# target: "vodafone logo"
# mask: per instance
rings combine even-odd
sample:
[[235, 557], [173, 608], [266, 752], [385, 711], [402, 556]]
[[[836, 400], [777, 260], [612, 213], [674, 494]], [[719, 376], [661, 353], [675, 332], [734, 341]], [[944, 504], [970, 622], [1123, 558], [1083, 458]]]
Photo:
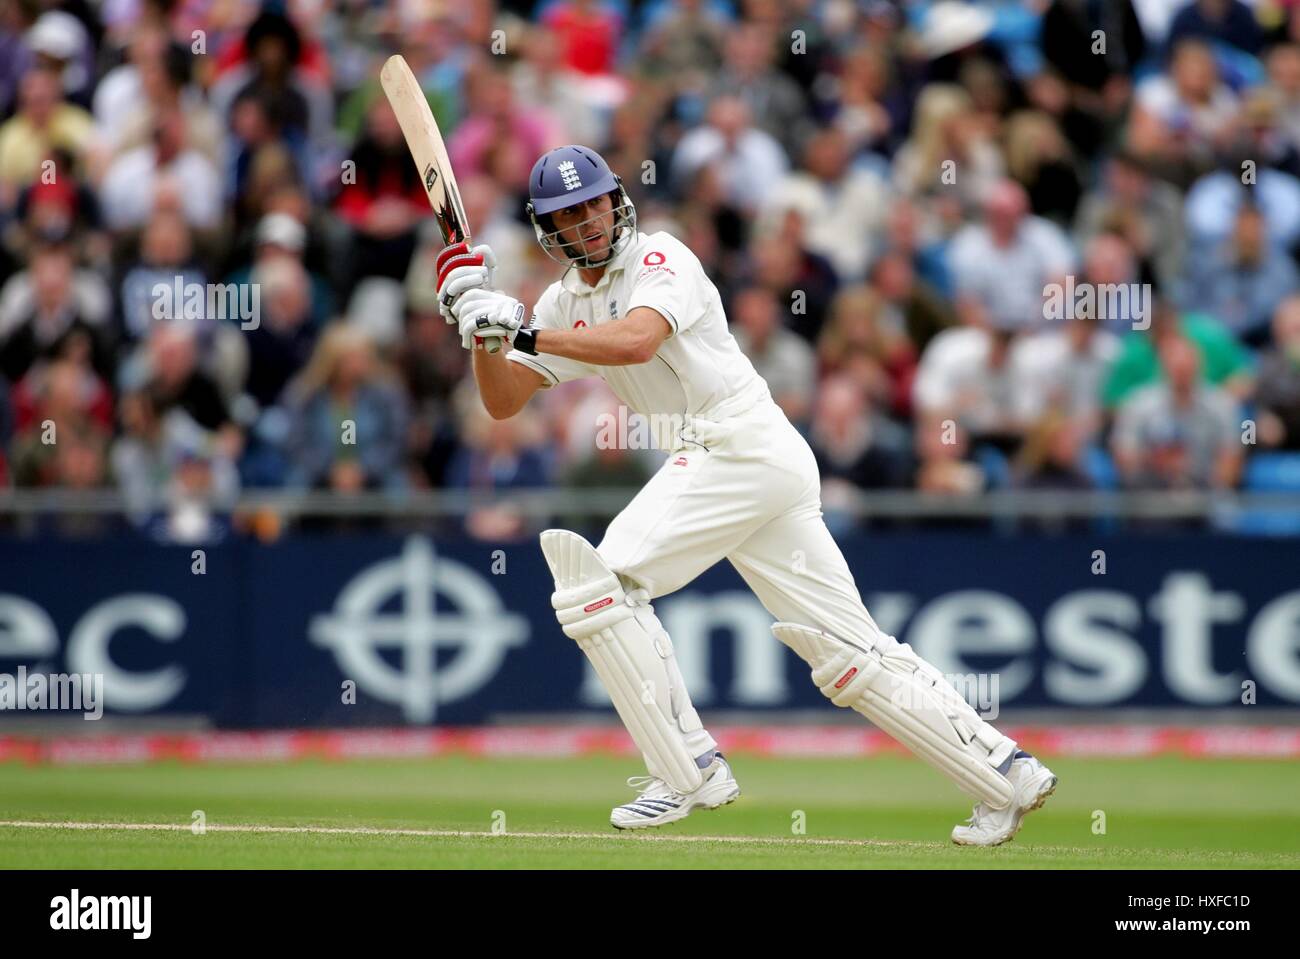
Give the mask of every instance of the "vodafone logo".
[[857, 674], [858, 670], [855, 666], [844, 674], [834, 685], [834, 689], [840, 689], [852, 679]]
[[574, 323], [574, 329], [582, 328], [586, 328], [588, 324], [587, 324], [585, 320], [579, 320]]
[[674, 461], [674, 466], [684, 466], [688, 465], [688, 459], [684, 456], [678, 456]]
[[649, 266], [655, 266], [663, 264], [667, 258], [661, 252], [655, 251], [646, 254], [643, 260], [643, 264]]
[[605, 598], [590, 604], [584, 607], [584, 612], [588, 613], [600, 609], [613, 603], [613, 597], [605, 597]]

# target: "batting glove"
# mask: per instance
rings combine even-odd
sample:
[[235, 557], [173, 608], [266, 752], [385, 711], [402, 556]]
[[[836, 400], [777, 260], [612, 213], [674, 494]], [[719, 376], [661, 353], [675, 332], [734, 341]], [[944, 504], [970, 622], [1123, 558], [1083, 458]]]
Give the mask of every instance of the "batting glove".
[[525, 309], [523, 303], [503, 293], [474, 288], [466, 291], [454, 300], [451, 309], [458, 322], [463, 345], [467, 348], [472, 348], [476, 340], [488, 337], [501, 337], [513, 344], [524, 323]]
[[456, 323], [451, 307], [460, 295], [470, 289], [490, 290], [494, 288], [497, 261], [494, 253], [488, 245], [483, 244], [470, 249], [465, 242], [447, 246], [439, 255], [436, 262], [439, 309], [448, 323]]

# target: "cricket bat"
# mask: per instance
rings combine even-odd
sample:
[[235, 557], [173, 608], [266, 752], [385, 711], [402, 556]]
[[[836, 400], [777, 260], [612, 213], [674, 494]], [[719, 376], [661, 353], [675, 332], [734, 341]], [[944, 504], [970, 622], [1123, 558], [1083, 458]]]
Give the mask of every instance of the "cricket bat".
[[[417, 168], [445, 244], [471, 241], [470, 229], [444, 142], [426, 98], [407, 62], [401, 55], [393, 55], [386, 61], [380, 72], [381, 84], [399, 123], [409, 150]], [[489, 353], [499, 352], [502, 340], [496, 336], [485, 339], [485, 346]]]

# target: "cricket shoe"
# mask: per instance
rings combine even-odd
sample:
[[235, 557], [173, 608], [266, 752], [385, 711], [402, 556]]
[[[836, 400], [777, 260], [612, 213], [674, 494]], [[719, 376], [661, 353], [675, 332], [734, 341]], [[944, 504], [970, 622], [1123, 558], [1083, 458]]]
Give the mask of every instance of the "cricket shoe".
[[637, 829], [661, 826], [684, 818], [696, 808], [714, 809], [734, 801], [740, 794], [739, 786], [728, 763], [721, 753], [715, 753], [712, 762], [703, 772], [703, 783], [691, 793], [680, 793], [662, 779], [651, 776], [632, 777], [627, 780], [629, 786], [640, 791], [636, 799], [612, 809], [610, 821], [614, 827], [620, 829]]
[[955, 826], [951, 834], [952, 842], [961, 845], [996, 846], [1011, 840], [1019, 830], [1026, 814], [1039, 808], [1054, 791], [1057, 784], [1057, 777], [1041, 762], [1025, 751], [1018, 750], [1006, 775], [1014, 788], [1013, 800], [1003, 809], [996, 811], [982, 802], [976, 805], [966, 824]]

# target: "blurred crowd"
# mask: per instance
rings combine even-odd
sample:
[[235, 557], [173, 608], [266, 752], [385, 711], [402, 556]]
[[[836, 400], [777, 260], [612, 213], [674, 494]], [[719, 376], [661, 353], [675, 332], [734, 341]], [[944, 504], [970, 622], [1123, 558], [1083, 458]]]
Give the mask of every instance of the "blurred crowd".
[[[541, 487], [638, 486], [657, 465], [652, 455], [593, 442], [618, 403], [598, 381], [543, 392], [520, 417], [497, 423], [481, 410], [458, 338], [437, 312], [432, 263], [441, 245], [419, 178], [376, 78], [388, 54], [405, 54], [445, 135], [476, 240], [496, 249], [499, 287], [531, 304], [561, 270], [541, 253], [523, 211], [528, 170], [541, 151], [572, 141], [598, 148], [624, 180], [645, 232], [669, 229], [696, 253], [723, 296], [734, 335], [818, 453], [830, 511], [852, 489], [912, 488], [943, 496], [993, 489], [1144, 489], [1295, 488], [1300, 426], [1300, 6], [1290, 0], [1065, 0], [914, 3], [888, 0], [288, 0], [0, 0], [0, 489], [121, 490], [139, 527], [173, 540], [215, 539], [242, 525], [222, 507], [252, 489], [506, 492]], [[255, 288], [257, 324], [170, 292]], [[508, 538], [523, 526], [505, 498], [467, 520], [475, 535]], [[1131, 296], [1070, 304], [1069, 319], [1053, 316], [1043, 294], [1051, 288], [1130, 290]]]

